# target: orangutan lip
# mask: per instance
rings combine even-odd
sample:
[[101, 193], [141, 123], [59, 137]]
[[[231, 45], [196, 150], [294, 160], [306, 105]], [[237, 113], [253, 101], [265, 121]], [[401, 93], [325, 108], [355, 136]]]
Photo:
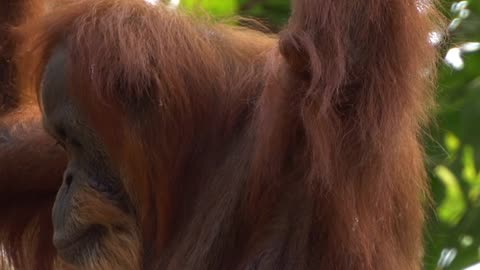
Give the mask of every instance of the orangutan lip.
[[93, 225], [83, 229], [79, 230], [75, 233], [66, 237], [61, 237], [65, 234], [58, 235], [58, 233], [54, 233], [53, 242], [54, 246], [59, 250], [63, 250], [68, 249], [82, 243], [86, 240], [92, 240], [97, 237], [101, 235], [103, 231], [103, 227], [100, 225]]

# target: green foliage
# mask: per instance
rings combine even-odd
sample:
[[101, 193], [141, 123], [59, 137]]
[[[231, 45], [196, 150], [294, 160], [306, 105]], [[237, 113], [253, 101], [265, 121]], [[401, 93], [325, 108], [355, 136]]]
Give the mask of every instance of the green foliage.
[[208, 13], [213, 15], [217, 17], [222, 17], [231, 16], [237, 14], [238, 10], [238, 1], [234, 0], [184, 0], [180, 2], [183, 7], [190, 10], [199, 11], [208, 11]]
[[[445, 0], [441, 2], [446, 15], [451, 22], [449, 39], [444, 41], [445, 53], [449, 56], [439, 70], [438, 99], [439, 104], [435, 124], [429, 132], [431, 136], [426, 140], [427, 146], [428, 160], [434, 203], [426, 230], [426, 247], [425, 270], [460, 270], [480, 262], [480, 170], [480, 98], [480, 49], [480, 44], [467, 42], [480, 42], [480, 1], [474, 0], [457, 2], [453, 0]], [[181, 5], [190, 10], [207, 12], [217, 17], [225, 17], [236, 15], [258, 18], [274, 31], [279, 30], [286, 22], [290, 13], [290, 0], [182, 0]]]
[[432, 174], [431, 184], [436, 207], [431, 213], [427, 230], [427, 245], [425, 261], [425, 269], [438, 270], [460, 270], [476, 264], [480, 261], [480, 173], [478, 169], [480, 164], [480, 50], [470, 50], [471, 42], [480, 42], [480, 2], [471, 0], [458, 3], [451, 1], [443, 2], [447, 15], [452, 22], [450, 29], [451, 36], [446, 45], [447, 51], [453, 48], [461, 48], [459, 58], [463, 63], [462, 67], [445, 64], [440, 67], [438, 89], [438, 99], [439, 107], [437, 115], [436, 125], [428, 150]]
[[438, 178], [443, 184], [446, 190], [446, 194], [443, 201], [439, 206], [437, 210], [438, 215], [440, 220], [451, 226], [457, 225], [461, 218], [464, 214], [467, 206], [464, 195], [457, 179], [455, 176], [447, 167], [440, 165], [435, 169], [435, 173]]

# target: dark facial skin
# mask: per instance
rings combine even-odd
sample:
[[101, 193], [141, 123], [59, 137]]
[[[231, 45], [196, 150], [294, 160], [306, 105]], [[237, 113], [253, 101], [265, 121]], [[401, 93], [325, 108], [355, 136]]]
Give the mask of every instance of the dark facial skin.
[[93, 224], [86, 224], [82, 221], [78, 221], [78, 213], [82, 211], [82, 206], [78, 202], [78, 198], [87, 192], [97, 192], [122, 209], [128, 209], [128, 204], [122, 194], [121, 184], [118, 175], [109, 163], [109, 159], [102, 142], [98, 139], [93, 131], [87, 124], [74, 100], [69, 94], [68, 61], [66, 48], [61, 46], [56, 48], [48, 62], [43, 78], [43, 82], [40, 95], [43, 108], [44, 127], [58, 142], [65, 150], [68, 156], [69, 162], [63, 178], [63, 182], [57, 194], [56, 200], [53, 208], [54, 244], [62, 258], [69, 263], [78, 264], [82, 251], [94, 249], [101, 241], [106, 229], [103, 225]]

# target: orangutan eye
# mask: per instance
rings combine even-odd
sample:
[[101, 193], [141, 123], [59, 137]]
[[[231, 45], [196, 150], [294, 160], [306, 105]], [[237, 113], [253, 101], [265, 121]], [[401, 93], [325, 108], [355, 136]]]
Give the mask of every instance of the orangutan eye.
[[77, 140], [73, 138], [69, 137], [67, 137], [66, 140], [67, 145], [70, 145], [76, 148], [80, 148], [82, 147], [81, 143]]
[[64, 128], [60, 126], [61, 127], [57, 127], [55, 131], [58, 136], [61, 140], [65, 140], [66, 136], [66, 132]]
[[57, 139], [57, 145], [59, 145], [63, 148], [65, 149], [69, 146], [76, 147], [74, 148], [79, 148], [82, 146], [80, 142], [74, 138], [68, 135], [64, 127], [59, 127], [56, 129], [56, 133], [59, 139]]

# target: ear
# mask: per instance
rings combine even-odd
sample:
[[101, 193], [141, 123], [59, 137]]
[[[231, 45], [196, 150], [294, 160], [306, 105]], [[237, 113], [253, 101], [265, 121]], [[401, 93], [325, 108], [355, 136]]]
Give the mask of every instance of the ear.
[[310, 60], [309, 53], [307, 46], [313, 46], [313, 43], [309, 42], [307, 38], [305, 37], [306, 33], [292, 32], [289, 28], [280, 34], [279, 47], [280, 52], [286, 62], [289, 66], [291, 71], [302, 78], [310, 78], [312, 73]]
[[[318, 1], [302, 0], [293, 1], [293, 11], [286, 28], [280, 33], [279, 44], [279, 49], [281, 54], [293, 73], [304, 78], [310, 78], [314, 70], [315, 62], [318, 58], [319, 46], [319, 36], [321, 36], [321, 32], [325, 32], [323, 36], [328, 37], [324, 24], [325, 20], [323, 17], [327, 16], [324, 9], [327, 5]], [[330, 0], [325, 0], [324, 2], [330, 2]], [[323, 44], [327, 47], [329, 44]]]

